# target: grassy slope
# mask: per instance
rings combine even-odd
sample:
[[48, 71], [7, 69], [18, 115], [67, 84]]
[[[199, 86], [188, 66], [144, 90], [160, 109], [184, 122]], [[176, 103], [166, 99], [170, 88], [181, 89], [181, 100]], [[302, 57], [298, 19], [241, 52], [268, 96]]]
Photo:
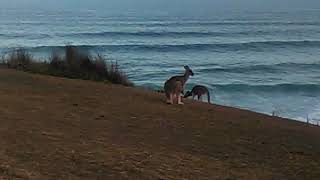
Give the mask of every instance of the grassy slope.
[[17, 179], [127, 179], [258, 179], [320, 179], [320, 128], [315, 127], [296, 122], [274, 118], [252, 112], [219, 106], [187, 101], [185, 106], [170, 106], [165, 104], [163, 96], [152, 92], [141, 92], [137, 89], [123, 87], [87, 81], [65, 79], [46, 76], [35, 75], [9, 70], [0, 69], [0, 175]]

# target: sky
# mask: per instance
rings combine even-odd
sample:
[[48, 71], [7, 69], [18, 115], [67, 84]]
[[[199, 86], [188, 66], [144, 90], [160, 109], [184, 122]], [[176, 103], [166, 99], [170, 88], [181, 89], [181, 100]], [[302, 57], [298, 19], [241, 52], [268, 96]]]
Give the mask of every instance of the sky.
[[20, 8], [42, 8], [46, 9], [57, 8], [61, 9], [64, 8], [79, 8], [115, 10], [147, 10], [151, 11], [154, 10], [173, 11], [177, 10], [182, 11], [203, 11], [222, 10], [226, 9], [237, 10], [266, 10], [299, 9], [320, 9], [320, 0], [0, 0], [0, 7], [5, 8], [19, 7]]

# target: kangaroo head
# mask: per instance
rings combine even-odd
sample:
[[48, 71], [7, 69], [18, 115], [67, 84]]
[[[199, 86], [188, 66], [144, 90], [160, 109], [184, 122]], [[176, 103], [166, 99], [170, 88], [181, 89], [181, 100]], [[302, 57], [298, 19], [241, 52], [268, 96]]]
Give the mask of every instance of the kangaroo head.
[[186, 65], [185, 67], [184, 65], [186, 75], [193, 76], [194, 76], [194, 75], [193, 71], [189, 68], [190, 67]]
[[186, 98], [190, 96], [192, 96], [192, 95], [191, 91], [187, 91], [184, 96], [184, 98]]

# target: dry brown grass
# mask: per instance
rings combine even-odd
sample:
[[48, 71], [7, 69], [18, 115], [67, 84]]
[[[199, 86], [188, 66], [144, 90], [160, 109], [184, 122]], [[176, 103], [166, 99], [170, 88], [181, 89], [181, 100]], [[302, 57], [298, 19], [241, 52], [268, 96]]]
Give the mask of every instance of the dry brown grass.
[[174, 106], [166, 105], [163, 95], [150, 91], [89, 81], [66, 79], [47, 76], [35, 75], [12, 70], [0, 69], [0, 176], [10, 179], [143, 179], [242, 179], [247, 180], [256, 179], [260, 180], [281, 179], [300, 179], [317, 180], [320, 176], [320, 128], [284, 119], [277, 118], [242, 110], [197, 102], [187, 101], [185, 106]]

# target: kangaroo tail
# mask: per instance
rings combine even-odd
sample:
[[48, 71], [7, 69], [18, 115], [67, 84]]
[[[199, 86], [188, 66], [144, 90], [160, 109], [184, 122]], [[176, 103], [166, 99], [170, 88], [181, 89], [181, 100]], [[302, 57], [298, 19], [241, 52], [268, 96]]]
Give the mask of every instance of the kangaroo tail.
[[164, 92], [166, 97], [169, 98], [170, 96], [168, 85], [168, 81], [166, 81], [164, 85]]
[[211, 104], [210, 99], [211, 99], [210, 96], [210, 92], [208, 90], [207, 95], [208, 99], [208, 103]]

